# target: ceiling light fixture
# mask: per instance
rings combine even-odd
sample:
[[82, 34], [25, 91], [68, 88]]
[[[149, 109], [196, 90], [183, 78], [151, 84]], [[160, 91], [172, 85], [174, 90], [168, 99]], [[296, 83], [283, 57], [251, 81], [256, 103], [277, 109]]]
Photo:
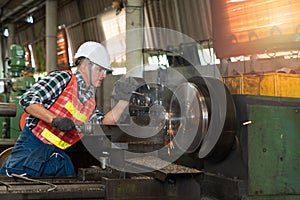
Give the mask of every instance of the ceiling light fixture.
[[3, 36], [5, 37], [9, 37], [9, 32], [8, 28], [5, 28], [3, 31]]
[[33, 16], [32, 15], [28, 15], [27, 17], [26, 15], [25, 21], [28, 23], [33, 24], [34, 22]]

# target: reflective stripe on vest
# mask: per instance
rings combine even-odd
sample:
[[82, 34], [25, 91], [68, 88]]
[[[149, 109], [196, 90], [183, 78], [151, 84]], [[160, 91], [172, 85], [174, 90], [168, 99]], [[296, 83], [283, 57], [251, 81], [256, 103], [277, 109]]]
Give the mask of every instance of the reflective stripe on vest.
[[82, 122], [85, 122], [87, 118], [87, 116], [81, 113], [80, 113], [70, 101], [68, 101], [65, 105], [64, 107], [72, 114], [73, 117]]
[[46, 128], [42, 131], [41, 135], [50, 142], [61, 149], [63, 149], [63, 150], [71, 146], [72, 145], [62, 140]]
[[[81, 102], [78, 96], [78, 88], [76, 80], [76, 76], [70, 72], [68, 72], [72, 75], [71, 79], [66, 87], [55, 101], [51, 106], [49, 110], [59, 117], [68, 117], [73, 120], [76, 124], [80, 124], [87, 121], [90, 117], [94, 110], [96, 105], [95, 99], [91, 97], [85, 103]], [[58, 129], [54, 128], [51, 124], [44, 122], [46, 121], [39, 120], [37, 125], [34, 127], [32, 129], [33, 134], [38, 138], [45, 144], [53, 145], [63, 150], [71, 146], [80, 140], [84, 135], [79, 133], [75, 130], [68, 132], [63, 132]]]

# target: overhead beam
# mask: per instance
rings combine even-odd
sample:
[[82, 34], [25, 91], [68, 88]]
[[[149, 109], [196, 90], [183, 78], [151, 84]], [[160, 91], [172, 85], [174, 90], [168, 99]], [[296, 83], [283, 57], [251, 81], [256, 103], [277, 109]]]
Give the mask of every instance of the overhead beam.
[[13, 9], [9, 11], [10, 12], [4, 14], [0, 19], [0, 22], [3, 22], [12, 16], [17, 14], [19, 11], [25, 7], [28, 7], [30, 4], [35, 2], [37, 0], [28, 0], [26, 1], [25, 1]]

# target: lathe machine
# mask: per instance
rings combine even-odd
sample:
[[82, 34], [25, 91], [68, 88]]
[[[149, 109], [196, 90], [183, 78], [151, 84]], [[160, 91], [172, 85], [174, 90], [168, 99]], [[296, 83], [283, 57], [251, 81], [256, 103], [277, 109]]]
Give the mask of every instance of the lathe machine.
[[233, 95], [220, 79], [197, 76], [182, 82], [173, 87], [167, 87], [163, 84], [143, 84], [132, 93], [128, 109], [123, 114], [119, 125], [115, 126], [90, 124], [86, 123], [80, 125], [76, 128], [85, 135], [81, 142], [67, 150], [78, 172], [77, 177], [38, 177], [28, 178], [16, 176], [0, 178], [0, 191], [2, 199], [141, 199], [215, 199], [236, 200], [240, 199], [257, 200], [295, 200], [300, 198], [300, 183], [298, 167], [300, 163], [300, 155], [297, 149], [299, 143], [300, 99], [296, 98], [271, 97], [252, 95]]

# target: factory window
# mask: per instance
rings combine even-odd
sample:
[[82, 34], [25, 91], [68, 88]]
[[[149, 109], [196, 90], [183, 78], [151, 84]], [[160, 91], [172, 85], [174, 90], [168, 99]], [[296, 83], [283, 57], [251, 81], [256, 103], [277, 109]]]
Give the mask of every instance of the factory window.
[[28, 66], [30, 66], [34, 68], [36, 68], [35, 59], [34, 58], [32, 46], [33, 45], [29, 44], [27, 50], [28, 48], [28, 53], [26, 58], [28, 58], [28, 62], [27, 60], [28, 63]]
[[279, 1], [269, 0], [225, 0], [221, 1], [212, 1], [212, 7], [214, 15], [213, 18], [214, 44], [218, 57], [223, 58], [235, 56], [266, 53], [271, 54], [278, 52], [297, 50], [299, 49], [300, 36], [300, 1], [296, 0], [283, 0]]
[[149, 64], [145, 65], [145, 69], [143, 70], [148, 71], [156, 70], [160, 67], [167, 68], [169, 67], [169, 62], [166, 54], [161, 54], [163, 55], [153, 55], [148, 57], [148, 63]]
[[65, 30], [66, 29], [62, 28], [58, 30], [57, 39], [57, 62], [59, 66], [69, 66], [68, 53], [68, 48], [66, 40], [66, 35]]
[[204, 41], [200, 41], [197, 45], [198, 53], [200, 61], [201, 66], [211, 65], [216, 64], [220, 64], [220, 60], [217, 58], [214, 50], [212, 46], [213, 46], [213, 41], [209, 40], [202, 40]]
[[110, 54], [112, 64], [111, 64], [114, 71], [113, 73], [126, 73], [126, 70], [120, 68], [124, 68], [126, 59], [125, 53], [126, 51], [125, 36], [126, 26], [125, 9], [123, 9], [117, 16], [115, 10], [108, 11], [101, 15], [100, 18], [101, 24], [103, 28], [105, 39], [106, 46]]
[[31, 57], [32, 58], [31, 52], [29, 48], [29, 46], [26, 46], [24, 47], [25, 51], [25, 65], [28, 66], [32, 67]]

